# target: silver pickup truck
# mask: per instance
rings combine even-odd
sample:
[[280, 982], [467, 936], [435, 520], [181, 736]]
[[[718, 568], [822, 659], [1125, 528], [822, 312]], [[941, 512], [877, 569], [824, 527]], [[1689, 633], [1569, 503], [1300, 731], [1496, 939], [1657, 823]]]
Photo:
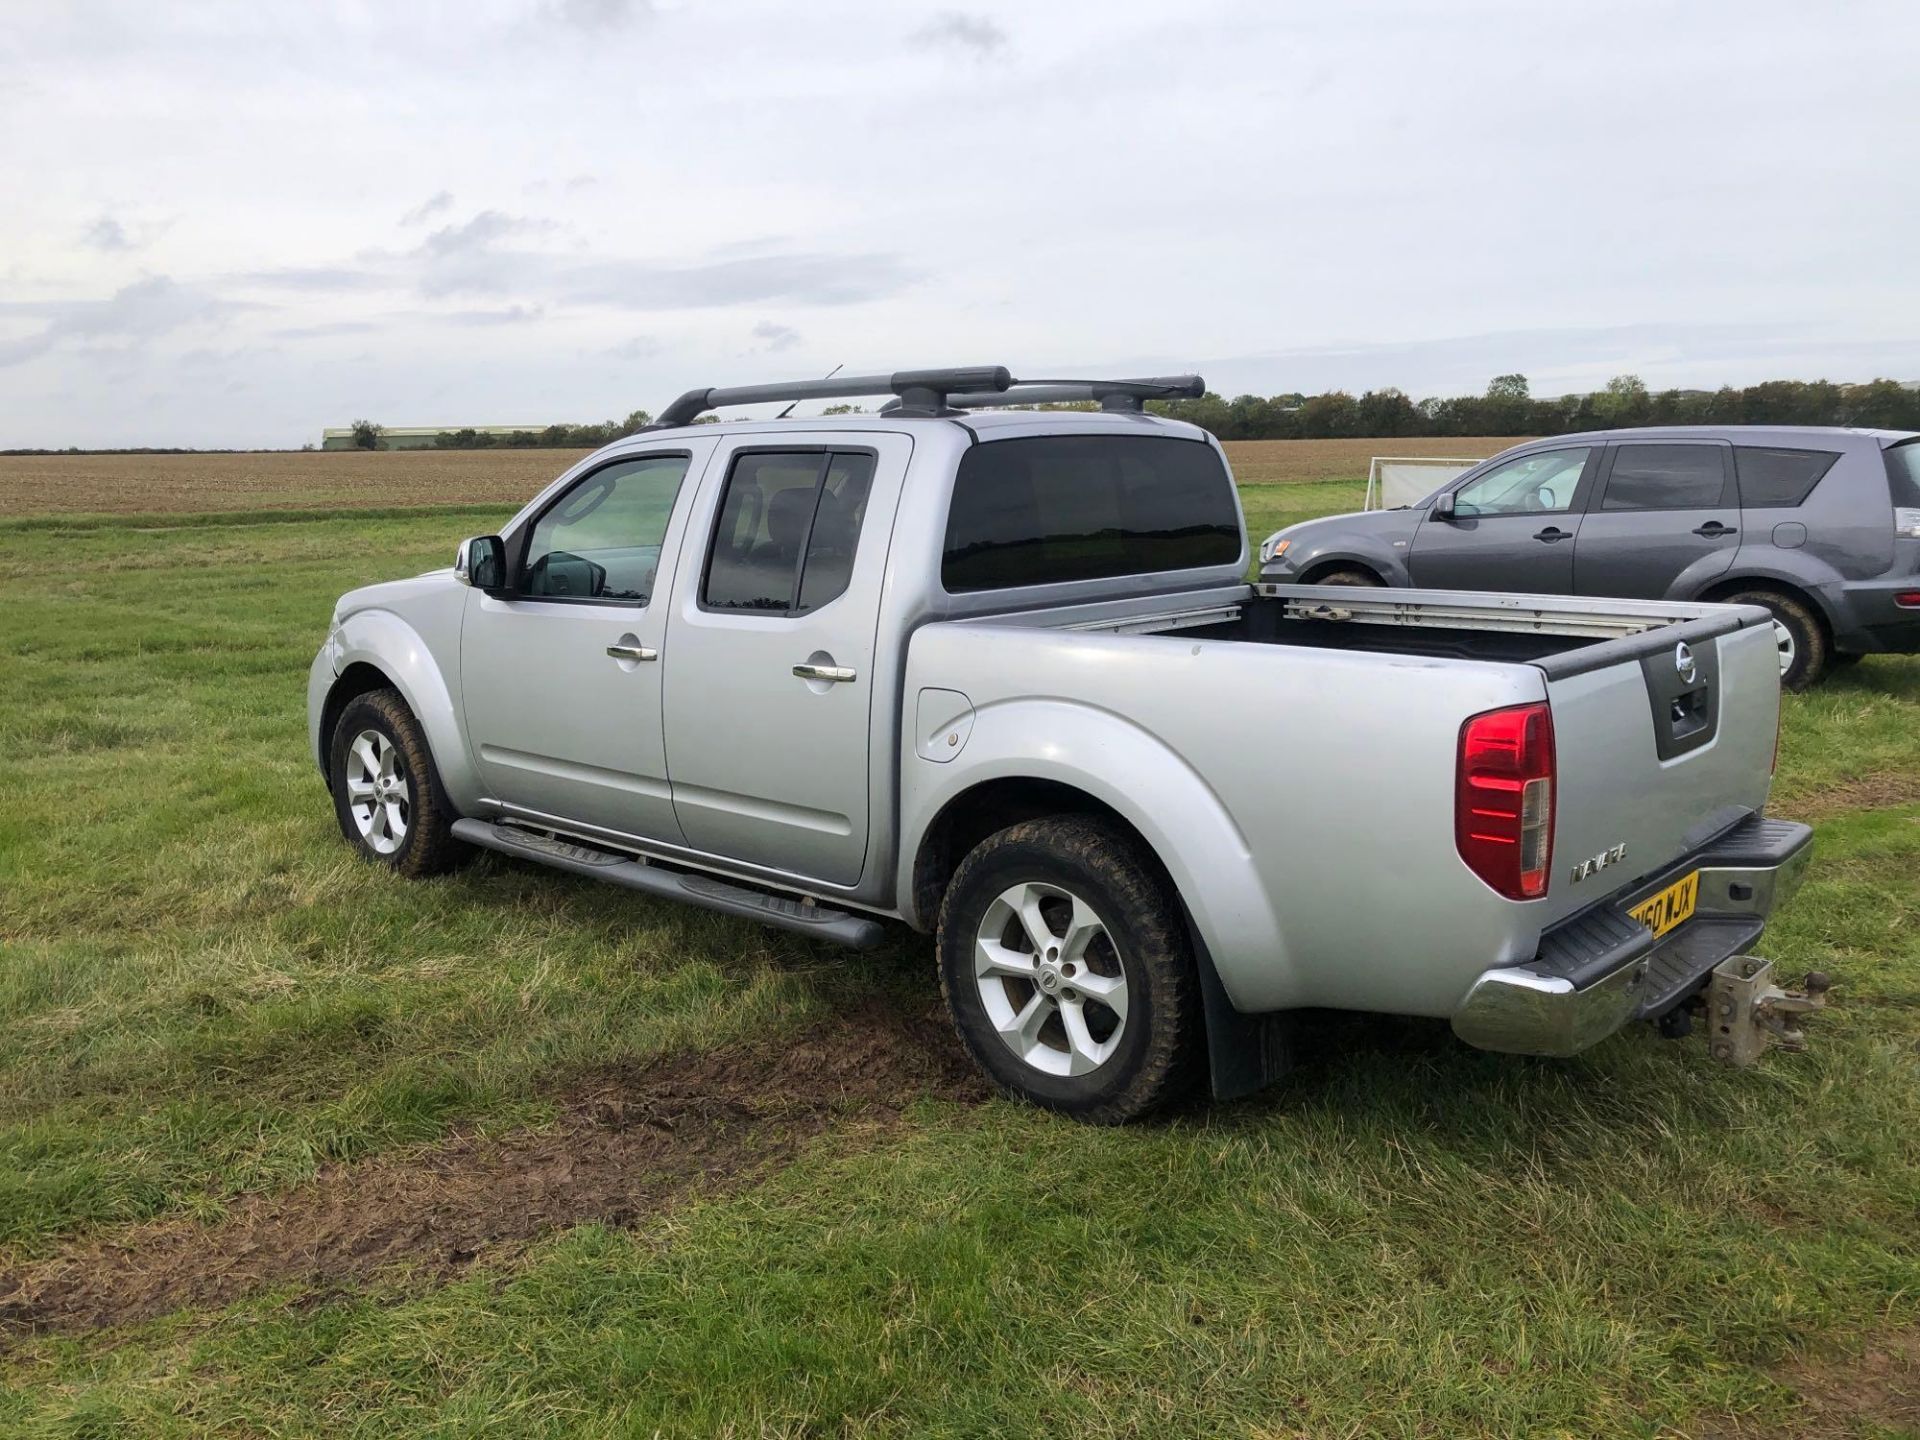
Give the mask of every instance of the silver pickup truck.
[[[1768, 615], [1755, 607], [1247, 583], [1250, 557], [1237, 492], [1220, 446], [1205, 432], [1145, 412], [1148, 399], [1198, 393], [1198, 379], [1018, 382], [993, 367], [689, 392], [652, 427], [581, 460], [494, 535], [465, 541], [453, 568], [354, 591], [340, 599], [309, 679], [310, 740], [348, 841], [404, 876], [436, 872], [474, 846], [853, 946], [881, 943], [892, 920], [936, 936], [940, 981], [959, 1033], [983, 1069], [1008, 1092], [1098, 1122], [1141, 1115], [1204, 1070], [1220, 1095], [1251, 1090], [1285, 1065], [1289, 1017], [1319, 1007], [1447, 1018], [1463, 1041], [1497, 1051], [1566, 1056], [1639, 1019], [1685, 1016], [1724, 960], [1761, 974], [1745, 953], [1808, 861], [1808, 827], [1765, 817], [1778, 724], [1779, 671]], [[714, 407], [892, 394], [878, 414], [694, 424]], [[1079, 399], [1099, 409], [1009, 409]]]

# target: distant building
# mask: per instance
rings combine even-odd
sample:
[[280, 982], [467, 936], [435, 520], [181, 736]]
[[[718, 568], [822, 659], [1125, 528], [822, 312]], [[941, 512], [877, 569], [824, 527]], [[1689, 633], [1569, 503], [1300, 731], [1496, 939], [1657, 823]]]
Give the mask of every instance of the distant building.
[[[538, 433], [548, 427], [541, 425], [491, 425], [469, 426], [450, 425], [446, 426], [391, 426], [381, 428], [382, 448], [397, 450], [404, 449], [433, 448], [440, 434], [469, 430], [482, 434], [506, 436], [524, 432]], [[352, 428], [327, 428], [323, 430], [321, 449], [330, 451], [355, 449]]]

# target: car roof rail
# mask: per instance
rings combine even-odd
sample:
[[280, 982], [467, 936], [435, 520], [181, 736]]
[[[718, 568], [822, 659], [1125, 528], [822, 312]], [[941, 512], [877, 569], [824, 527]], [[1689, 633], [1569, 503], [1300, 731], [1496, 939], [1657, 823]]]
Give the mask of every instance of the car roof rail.
[[1206, 389], [1201, 378], [1193, 375], [1112, 380], [1015, 380], [1004, 365], [906, 371], [687, 391], [671, 403], [647, 430], [687, 426], [703, 413], [725, 406], [893, 395], [881, 413], [906, 417], [950, 417], [975, 408], [1096, 401], [1107, 411], [1139, 413], [1148, 399], [1199, 398]]
[[1014, 382], [1005, 366], [979, 366], [892, 372], [888, 374], [838, 377], [735, 387], [696, 389], [683, 393], [662, 412], [652, 429], [687, 425], [704, 412], [724, 406], [862, 397], [891, 394], [906, 413], [934, 415], [950, 413], [946, 398], [952, 393], [992, 393], [1004, 390]]
[[[1118, 413], [1142, 413], [1146, 400], [1197, 399], [1205, 394], [1205, 383], [1201, 376], [1187, 375], [1104, 380], [1054, 379], [1017, 380], [1007, 390], [948, 395], [948, 404], [963, 409], [1097, 402], [1104, 411]], [[887, 406], [882, 413], [895, 413]]]

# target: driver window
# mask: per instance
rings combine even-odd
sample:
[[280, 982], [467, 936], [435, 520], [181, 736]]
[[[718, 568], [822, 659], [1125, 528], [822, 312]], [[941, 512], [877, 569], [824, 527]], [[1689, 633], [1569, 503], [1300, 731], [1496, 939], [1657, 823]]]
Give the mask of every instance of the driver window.
[[1590, 451], [1588, 446], [1532, 453], [1504, 463], [1455, 491], [1455, 515], [1464, 516], [1555, 513], [1569, 511]]
[[678, 454], [647, 456], [611, 464], [585, 477], [536, 521], [528, 549], [521, 590], [525, 596], [555, 599], [592, 599], [644, 606], [650, 598], [659, 564], [661, 548], [677, 492], [691, 458]]

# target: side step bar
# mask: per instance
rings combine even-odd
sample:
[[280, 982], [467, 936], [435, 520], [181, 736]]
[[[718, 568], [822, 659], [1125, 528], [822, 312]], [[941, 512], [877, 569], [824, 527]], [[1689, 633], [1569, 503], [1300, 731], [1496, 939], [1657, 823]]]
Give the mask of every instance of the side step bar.
[[886, 940], [886, 928], [879, 920], [833, 909], [810, 901], [760, 890], [704, 874], [671, 869], [521, 827], [465, 817], [454, 822], [452, 830], [457, 839], [513, 857], [859, 949], [873, 948]]

